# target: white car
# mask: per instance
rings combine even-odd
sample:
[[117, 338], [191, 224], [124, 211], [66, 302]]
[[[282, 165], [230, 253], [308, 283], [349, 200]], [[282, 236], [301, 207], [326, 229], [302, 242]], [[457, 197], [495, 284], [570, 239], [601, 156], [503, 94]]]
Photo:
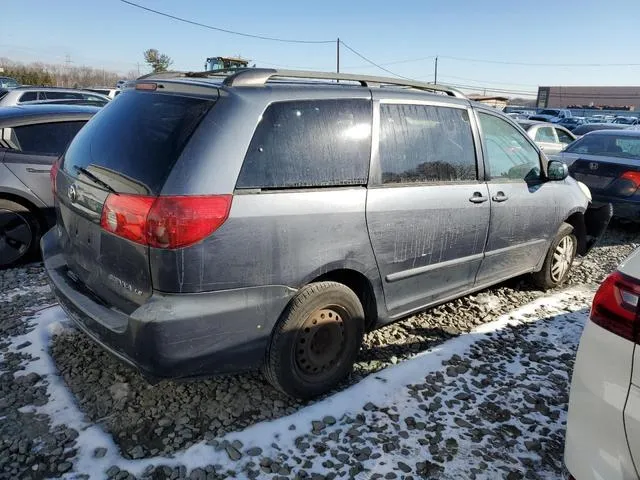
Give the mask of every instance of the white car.
[[619, 266], [618, 270], [605, 279], [594, 298], [590, 316], [583, 333], [577, 355], [571, 387], [565, 450], [565, 463], [574, 480], [640, 480], [640, 256], [639, 248]]

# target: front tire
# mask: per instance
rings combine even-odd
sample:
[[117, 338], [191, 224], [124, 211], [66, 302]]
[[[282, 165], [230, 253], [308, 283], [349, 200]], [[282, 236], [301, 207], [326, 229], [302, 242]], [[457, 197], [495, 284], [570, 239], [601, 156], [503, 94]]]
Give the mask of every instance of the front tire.
[[303, 399], [311, 398], [331, 390], [351, 372], [361, 345], [364, 332], [364, 313], [362, 305], [354, 292], [343, 284], [332, 282], [320, 282], [307, 285], [301, 289], [286, 308], [274, 330], [267, 354], [264, 371], [266, 379], [276, 388], [290, 396]]
[[577, 248], [577, 239], [573, 231], [573, 227], [567, 223], [563, 223], [559, 230], [548, 251], [541, 270], [532, 275], [533, 282], [539, 287], [544, 290], [554, 288], [562, 284], [567, 278], [574, 261]]
[[40, 227], [34, 215], [27, 207], [12, 201], [0, 199], [0, 268], [5, 268], [14, 264], [36, 251], [38, 247], [38, 243], [40, 235]]

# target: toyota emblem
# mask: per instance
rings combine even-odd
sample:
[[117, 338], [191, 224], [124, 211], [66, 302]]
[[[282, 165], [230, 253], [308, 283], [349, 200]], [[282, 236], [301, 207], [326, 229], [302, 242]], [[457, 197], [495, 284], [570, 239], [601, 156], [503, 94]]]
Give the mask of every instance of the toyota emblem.
[[589, 165], [590, 170], [597, 170], [599, 166], [600, 165], [596, 162], [590, 162]]
[[71, 202], [75, 202], [77, 199], [77, 191], [75, 185], [73, 185], [73, 184], [69, 186], [68, 191], [68, 198], [69, 198]]

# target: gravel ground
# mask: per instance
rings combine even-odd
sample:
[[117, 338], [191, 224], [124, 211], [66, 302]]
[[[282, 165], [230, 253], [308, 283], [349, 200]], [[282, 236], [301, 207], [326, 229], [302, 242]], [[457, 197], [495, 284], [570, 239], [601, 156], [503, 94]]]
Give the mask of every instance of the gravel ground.
[[[134, 371], [120, 364], [82, 335], [59, 335], [53, 337], [51, 351], [56, 367], [87, 420], [99, 425], [112, 436], [125, 458], [138, 459], [152, 456], [173, 454], [201, 441], [220, 446], [218, 438], [226, 433], [241, 430], [260, 421], [278, 418], [295, 412], [306, 405], [283, 396], [266, 384], [258, 374], [230, 376], [194, 383], [163, 382], [151, 387]], [[46, 403], [46, 383], [35, 374], [18, 375], [31, 356], [9, 347], [10, 338], [25, 334], [27, 323], [23, 320], [54, 301], [48, 289], [41, 265], [33, 264], [0, 272], [0, 285], [4, 286], [0, 298], [0, 351], [3, 355], [0, 364], [0, 478], [42, 478], [60, 475], [71, 469], [78, 431], [62, 426], [52, 427], [50, 417], [30, 412], [21, 407]], [[460, 299], [368, 334], [354, 373], [348, 382], [353, 383], [371, 374], [489, 321], [543, 295], [522, 279], [516, 279], [477, 294]], [[570, 276], [569, 285], [595, 285], [638, 245], [638, 230], [613, 226], [602, 242]], [[179, 471], [155, 469], [154, 478], [169, 478]], [[113, 477], [127, 478], [127, 473], [112, 470]], [[559, 449], [552, 454], [555, 464], [560, 463]], [[211, 469], [200, 478], [213, 475]]]

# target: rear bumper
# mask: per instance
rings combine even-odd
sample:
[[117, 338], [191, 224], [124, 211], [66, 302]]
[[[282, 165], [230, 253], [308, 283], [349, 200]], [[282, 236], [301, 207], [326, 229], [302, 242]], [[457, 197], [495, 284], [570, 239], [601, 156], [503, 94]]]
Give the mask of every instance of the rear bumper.
[[629, 390], [634, 344], [611, 333], [588, 320], [583, 333], [575, 364], [571, 386], [564, 457], [568, 470], [578, 480], [638, 480], [632, 461], [623, 423], [623, 413]]
[[597, 195], [593, 195], [593, 203], [597, 205], [607, 203], [611, 203], [613, 207], [613, 216], [619, 218], [635, 221], [640, 221], [640, 200], [636, 194], [630, 199], [623, 199], [616, 197], [612, 197]]
[[262, 364], [273, 326], [296, 290], [283, 286], [262, 286], [193, 294], [168, 294], [154, 292], [147, 302], [128, 315], [101, 304], [91, 296], [67, 274], [67, 266], [58, 241], [57, 227], [42, 237], [41, 248], [45, 267], [54, 293], [62, 307], [77, 326], [101, 346], [122, 360], [137, 368], [144, 375], [155, 379], [196, 377], [256, 369]]

